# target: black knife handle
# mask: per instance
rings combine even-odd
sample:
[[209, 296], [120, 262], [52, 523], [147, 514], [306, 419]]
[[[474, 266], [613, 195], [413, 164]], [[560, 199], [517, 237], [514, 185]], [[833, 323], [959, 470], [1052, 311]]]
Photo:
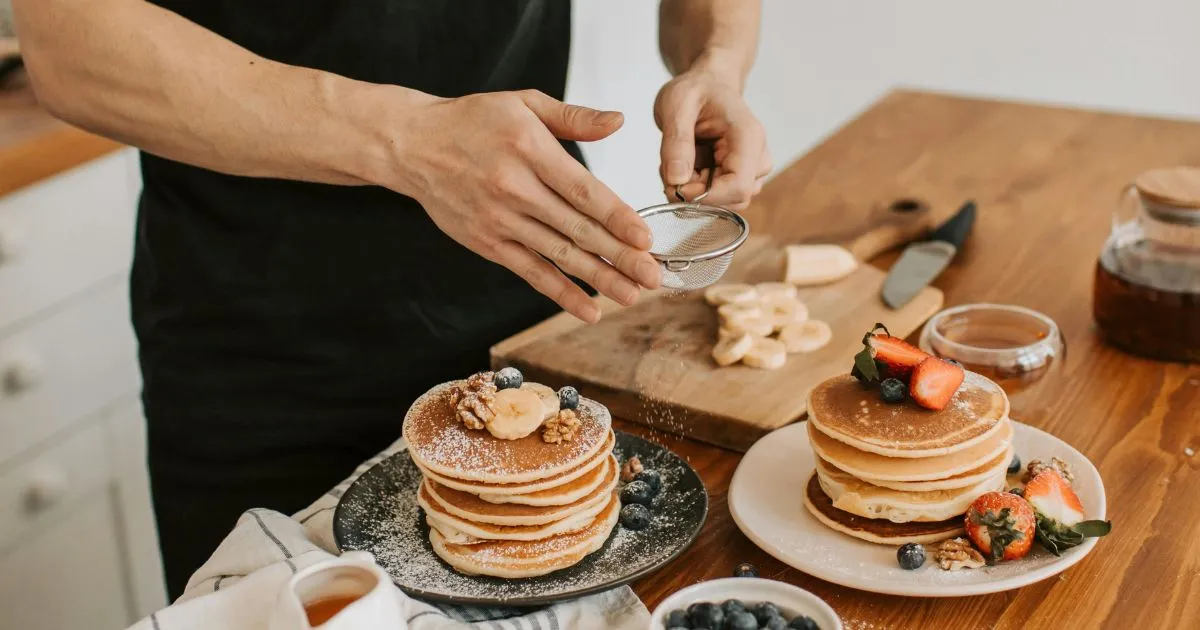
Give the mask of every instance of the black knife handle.
[[977, 210], [974, 200], [969, 200], [962, 206], [954, 216], [930, 234], [930, 240], [940, 240], [954, 245], [956, 249], [961, 248], [965, 242], [974, 224]]

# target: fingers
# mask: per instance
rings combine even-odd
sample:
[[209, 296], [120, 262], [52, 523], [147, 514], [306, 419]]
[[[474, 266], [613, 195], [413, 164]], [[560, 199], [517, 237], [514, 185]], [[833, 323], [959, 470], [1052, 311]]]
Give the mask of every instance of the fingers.
[[695, 140], [695, 128], [700, 109], [699, 99], [694, 97], [686, 97], [669, 109], [662, 123], [661, 163], [664, 171], [664, 184], [668, 187], [688, 183], [695, 168], [696, 155]]
[[568, 273], [583, 280], [602, 294], [624, 305], [631, 305], [636, 301], [640, 293], [639, 286], [611, 265], [596, 255], [584, 249], [558, 232], [529, 217], [519, 217], [516, 228], [520, 235], [518, 240], [531, 249], [540, 253]]
[[555, 267], [523, 245], [514, 241], [502, 241], [494, 247], [492, 256], [495, 261], [514, 272], [540, 293], [554, 301], [565, 310], [586, 323], [597, 323], [600, 318], [600, 310], [593, 300], [580, 288]]
[[735, 209], [745, 208], [753, 195], [756, 181], [763, 169], [761, 162], [765, 147], [765, 138], [761, 128], [755, 120], [732, 125], [727, 135], [721, 140], [718, 160], [721, 165], [715, 178], [707, 202]]
[[617, 131], [623, 124], [623, 115], [619, 112], [597, 110], [580, 106], [567, 104], [535, 90], [518, 92], [518, 95], [535, 115], [541, 120], [554, 136], [561, 139], [581, 141], [594, 141], [602, 139]]
[[[565, 195], [562, 199], [552, 190], [546, 190], [545, 195], [532, 198], [527, 211], [534, 219], [558, 233], [567, 241], [590, 253], [609, 261], [606, 266], [614, 267], [627, 278], [647, 288], [658, 288], [661, 284], [661, 268], [643, 248], [633, 247], [614, 236], [614, 230], [622, 230], [610, 215], [607, 221], [585, 213], [581, 207], [589, 205], [578, 195]], [[644, 230], [644, 221], [631, 209], [627, 210]], [[562, 262], [544, 250], [538, 249], [557, 262]], [[649, 244], [649, 229], [645, 233], [645, 243]], [[609, 295], [618, 301], [623, 301], [618, 296]], [[599, 290], [603, 291], [602, 287], [592, 284]], [[590, 281], [586, 275], [580, 277]], [[528, 245], [533, 245], [523, 240]]]

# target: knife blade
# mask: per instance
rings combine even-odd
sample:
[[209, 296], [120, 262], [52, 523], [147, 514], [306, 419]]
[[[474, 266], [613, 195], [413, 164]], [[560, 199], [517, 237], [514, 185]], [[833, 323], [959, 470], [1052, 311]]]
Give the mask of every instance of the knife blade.
[[881, 294], [884, 302], [893, 309], [900, 309], [942, 273], [963, 245], [973, 226], [977, 210], [975, 201], [968, 200], [952, 217], [932, 232], [927, 240], [913, 243], [907, 246], [886, 277]]

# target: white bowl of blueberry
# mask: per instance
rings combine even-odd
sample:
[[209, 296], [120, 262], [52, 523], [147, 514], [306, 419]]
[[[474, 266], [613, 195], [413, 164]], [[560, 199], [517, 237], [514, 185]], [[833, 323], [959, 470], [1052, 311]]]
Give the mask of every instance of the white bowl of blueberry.
[[683, 589], [666, 598], [653, 612], [650, 630], [843, 630], [843, 625], [834, 610], [814, 594], [786, 583], [767, 579], [744, 577], [733, 577], [702, 582]]

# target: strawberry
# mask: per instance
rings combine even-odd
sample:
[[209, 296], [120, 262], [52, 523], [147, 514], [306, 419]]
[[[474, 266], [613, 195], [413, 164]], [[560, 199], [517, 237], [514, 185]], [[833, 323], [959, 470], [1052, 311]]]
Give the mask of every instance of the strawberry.
[[909, 392], [911, 398], [918, 404], [928, 409], [937, 410], [944, 409], [960, 386], [965, 378], [965, 373], [962, 367], [936, 357], [929, 357], [920, 363], [913, 371], [910, 379]]
[[855, 356], [855, 363], [852, 374], [866, 385], [876, 383], [888, 378], [896, 378], [907, 382], [914, 368], [930, 355], [900, 338], [891, 335], [883, 324], [877, 323], [873, 329], [863, 336], [864, 349]]
[[1040, 472], [1025, 485], [1025, 497], [1035, 511], [1037, 522], [1037, 538], [1047, 549], [1056, 555], [1060, 555], [1062, 550], [1081, 544], [1085, 538], [1104, 536], [1111, 530], [1111, 522], [1095, 520], [1084, 520], [1084, 510], [1079, 498], [1069, 483], [1057, 470], [1046, 468]]
[[1022, 558], [1030, 551], [1035, 535], [1035, 514], [1029, 503], [1020, 497], [1011, 493], [995, 491], [982, 494], [971, 505], [964, 516], [966, 533], [971, 540], [982, 553], [989, 564]]

